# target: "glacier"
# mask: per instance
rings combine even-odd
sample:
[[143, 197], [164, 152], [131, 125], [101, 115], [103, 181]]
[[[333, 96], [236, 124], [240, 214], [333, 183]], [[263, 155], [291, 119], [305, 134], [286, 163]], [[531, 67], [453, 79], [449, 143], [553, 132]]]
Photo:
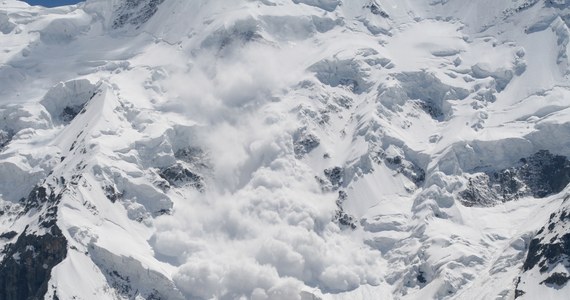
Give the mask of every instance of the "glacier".
[[45, 8], [14, 0], [0, 1], [0, 299], [110, 299], [337, 299], [568, 299], [570, 295], [570, 62], [570, 0], [87, 0], [76, 5]]

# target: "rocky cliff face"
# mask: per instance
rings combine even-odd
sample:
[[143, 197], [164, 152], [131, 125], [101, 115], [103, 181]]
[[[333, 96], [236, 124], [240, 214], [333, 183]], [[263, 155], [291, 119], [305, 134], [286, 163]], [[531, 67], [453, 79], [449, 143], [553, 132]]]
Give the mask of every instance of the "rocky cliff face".
[[34, 210], [39, 212], [37, 221], [27, 225], [22, 232], [10, 231], [3, 234], [3, 239], [14, 242], [5, 245], [2, 251], [0, 266], [0, 298], [5, 299], [43, 299], [47, 292], [52, 269], [66, 258], [68, 249], [68, 243], [61, 230], [57, 225], [57, 211], [61, 196], [55, 194], [53, 190], [41, 186], [34, 189], [27, 198], [23, 199], [21, 204], [23, 208], [20, 216], [27, 214]]
[[527, 158], [521, 158], [517, 166], [497, 171], [493, 171], [486, 173], [480, 173], [470, 178], [467, 189], [460, 193], [465, 205], [492, 205], [497, 202], [502, 202], [514, 200], [524, 197], [532, 196], [536, 198], [543, 198], [547, 196], [560, 193], [570, 182], [570, 162], [565, 156], [553, 155], [548, 150], [543, 150]]
[[3, 250], [4, 259], [0, 265], [1, 272], [0, 277], [0, 285], [2, 289], [1, 295], [3, 299], [43, 299], [46, 295], [48, 289], [48, 285], [53, 267], [61, 262], [66, 257], [67, 251], [67, 242], [63, 235], [58, 227], [53, 226], [49, 232], [43, 235], [23, 233], [20, 235], [14, 244]]
[[556, 211], [551, 214], [547, 224], [539, 230], [534, 238], [530, 241], [528, 254], [524, 263], [522, 275], [518, 279], [516, 293], [517, 298], [522, 296], [533, 297], [552, 289], [557, 290], [563, 289], [567, 285], [570, 280], [570, 235], [568, 231], [569, 211], [568, 204], [570, 197], [566, 195], [562, 206]]

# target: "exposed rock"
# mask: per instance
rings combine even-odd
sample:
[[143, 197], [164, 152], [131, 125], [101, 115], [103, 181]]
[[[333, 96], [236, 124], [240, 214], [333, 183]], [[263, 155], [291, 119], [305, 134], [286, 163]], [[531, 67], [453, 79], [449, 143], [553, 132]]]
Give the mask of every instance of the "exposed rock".
[[340, 167], [335, 167], [328, 169], [324, 170], [324, 174], [332, 186], [333, 190], [336, 190], [342, 186], [344, 179], [344, 169]]
[[555, 272], [549, 277], [540, 284], [543, 284], [552, 285], [560, 287], [564, 286], [569, 280], [570, 282], [570, 275], [569, 275], [565, 273]]
[[82, 110], [84, 106], [85, 105], [80, 105], [76, 106], [66, 106], [62, 112], [60, 116], [64, 123], [68, 123], [72, 121]]
[[351, 98], [344, 96], [339, 96], [333, 98], [334, 103], [341, 108], [346, 109], [350, 109], [353, 105], [354, 100]]
[[10, 231], [0, 234], [0, 239], [3, 239], [10, 240], [19, 234], [16, 233], [18, 232], [13, 231]]
[[174, 154], [175, 158], [191, 165], [195, 168], [200, 169], [208, 169], [209, 165], [208, 164], [209, 160], [208, 156], [206, 152], [200, 148], [196, 147], [189, 147], [180, 149]]
[[324, 173], [324, 178], [319, 176], [315, 176], [315, 178], [319, 184], [323, 192], [330, 192], [337, 191], [343, 186], [346, 170], [341, 167], [332, 167], [334, 168], [325, 169], [323, 173]]
[[107, 199], [114, 203], [118, 200], [119, 200], [123, 197], [123, 193], [118, 191], [115, 185], [105, 185], [104, 187], [103, 185], [103, 190]]
[[163, 0], [125, 0], [116, 10], [116, 15], [113, 22], [112, 27], [113, 29], [117, 29], [129, 24], [134, 26], [138, 28], [147, 21], [158, 11], [158, 6], [165, 1]]
[[427, 282], [426, 278], [424, 277], [424, 273], [423, 271], [419, 271], [417, 277], [418, 278], [416, 278], [419, 283], [424, 284]]
[[[552, 7], [562, 9], [566, 8], [570, 3], [566, 0], [546, 0], [545, 2], [545, 6], [548, 7]], [[536, 2], [536, 0], [526, 0], [529, 2]]]
[[18, 239], [15, 244], [9, 246], [5, 251], [5, 258], [0, 264], [0, 299], [7, 300], [36, 299], [43, 299], [47, 291], [48, 285], [51, 275], [52, 268], [61, 262], [67, 256], [67, 242], [60, 229], [56, 226], [52, 226], [48, 232], [42, 235], [36, 235], [30, 232], [24, 232]]
[[60, 123], [67, 124], [73, 120], [78, 114], [82, 112], [87, 103], [96, 95], [97, 85], [93, 84], [88, 80], [84, 79], [72, 80], [67, 82], [63, 82], [51, 88], [40, 102], [46, 109], [51, 116], [54, 123]]
[[480, 173], [470, 177], [466, 189], [459, 194], [462, 199], [464, 204], [468, 206], [478, 205], [487, 206], [499, 202], [504, 202], [514, 200], [526, 196], [533, 196], [537, 198], [541, 198], [561, 192], [570, 182], [570, 162], [566, 157], [552, 154], [548, 151], [542, 150], [530, 157], [521, 159], [518, 165], [514, 167], [498, 171], [485, 173]]
[[0, 150], [1, 150], [9, 144], [12, 139], [13, 135], [14, 135], [11, 131], [7, 131], [3, 130], [0, 129]]
[[566, 157], [552, 154], [545, 149], [526, 159], [522, 159], [523, 166], [520, 169], [520, 175], [522, 179], [529, 187], [535, 197], [541, 198], [562, 191], [570, 182], [570, 162]]
[[526, 271], [533, 269], [537, 264], [540, 268], [540, 272], [543, 273], [548, 272], [555, 265], [561, 263], [568, 269], [570, 269], [570, 232], [558, 234], [554, 234], [555, 239], [549, 239], [545, 237], [550, 233], [553, 233], [558, 226], [556, 225], [557, 220], [551, 220], [548, 226], [543, 227], [535, 239], [533, 239], [530, 244], [527, 258], [523, 266], [523, 270]]
[[351, 229], [353, 230], [357, 228], [357, 221], [355, 217], [345, 212], [343, 208], [343, 204], [346, 200], [348, 196], [345, 191], [339, 191], [337, 202], [336, 200], [337, 209], [333, 218], [333, 221], [338, 224], [340, 228], [345, 229]]
[[370, 10], [372, 14], [377, 15], [378, 15], [384, 18], [388, 18], [390, 17], [388, 13], [382, 9], [380, 5], [378, 4], [376, 0], [375, 0], [368, 1], [370, 2], [363, 7], [366, 8]]
[[459, 195], [462, 203], [466, 206], [491, 206], [497, 203], [501, 199], [497, 198], [502, 194], [498, 194], [491, 189], [491, 185], [489, 177], [487, 174], [478, 174], [468, 179], [468, 183], [466, 189], [460, 192]]
[[[533, 288], [532, 286], [544, 285], [549, 288], [559, 289], [570, 281], [570, 195], [564, 199], [560, 209], [550, 215], [548, 223], [539, 230], [537, 234], [532, 240], [528, 248], [528, 253], [523, 265], [523, 271], [519, 279], [516, 289], [521, 292]], [[536, 277], [538, 272], [544, 280], [537, 282]]]
[[53, 206], [57, 204], [61, 198], [61, 195], [57, 195], [50, 186], [38, 185], [30, 192], [27, 198], [22, 199], [22, 204], [24, 208], [24, 212], [28, 212], [34, 208], [39, 208], [46, 204]]
[[399, 156], [392, 158], [388, 157], [386, 160], [387, 164], [391, 166], [396, 168], [397, 172], [400, 173], [412, 181], [416, 186], [420, 186], [425, 180], [425, 172], [423, 169]]
[[205, 185], [203, 177], [186, 167], [181, 163], [177, 163], [169, 167], [162, 169], [159, 174], [162, 178], [166, 180], [172, 186], [179, 187], [186, 186], [190, 186], [196, 189], [201, 192], [204, 192], [205, 188]]
[[404, 157], [404, 153], [402, 149], [391, 144], [385, 151], [379, 151], [374, 159], [378, 163], [385, 162], [388, 167], [403, 175], [407, 178], [411, 180], [416, 186], [421, 186], [425, 180], [425, 170], [424, 170], [416, 164], [408, 160]]
[[[539, 2], [541, 1], [539, 0], [525, 0], [524, 2], [513, 8], [505, 9], [507, 10], [503, 11], [503, 16], [504, 14], [505, 18], [510, 16], [516, 13], [518, 13], [528, 9], [532, 7]], [[547, 5], [551, 1], [547, 0], [545, 5]]]
[[311, 133], [307, 133], [305, 129], [301, 129], [293, 134], [294, 151], [296, 158], [300, 159], [309, 153], [320, 145], [320, 141], [318, 137]]

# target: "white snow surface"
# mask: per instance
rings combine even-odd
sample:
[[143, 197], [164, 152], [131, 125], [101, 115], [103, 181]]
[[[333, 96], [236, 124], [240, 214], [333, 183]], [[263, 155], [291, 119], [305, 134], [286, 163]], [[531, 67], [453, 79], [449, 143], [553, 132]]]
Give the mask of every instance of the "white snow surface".
[[[81, 4], [48, 9], [13, 0], [0, 0], [0, 146], [5, 135], [9, 141], [0, 148], [0, 206], [15, 210], [36, 184], [57, 185], [63, 196], [58, 206], [57, 224], [68, 241], [68, 256], [52, 270], [45, 299], [155, 299], [264, 299], [513, 299], [530, 240], [562, 203], [569, 190], [540, 199], [529, 196], [487, 207], [465, 207], [457, 196], [466, 186], [468, 177], [483, 170], [507, 168], [541, 150], [570, 157], [570, 99], [567, 9], [527, 0], [166, 0], [162, 1], [88, 0]], [[545, 294], [547, 299], [569, 299], [569, 288], [552, 289], [526, 279], [524, 300]], [[33, 211], [24, 216], [0, 215], [0, 224], [20, 234], [38, 221]], [[200, 180], [177, 184], [163, 179], [164, 170], [177, 165], [192, 171]], [[378, 154], [404, 161], [399, 165], [426, 171], [419, 184]], [[346, 195], [341, 208], [354, 219], [354, 229], [335, 221], [340, 190]], [[119, 288], [115, 271], [128, 278], [129, 290]], [[339, 181], [325, 174], [335, 166], [343, 169]], [[304, 137], [319, 141], [313, 148], [298, 144]], [[157, 12], [141, 18], [155, 3]]]

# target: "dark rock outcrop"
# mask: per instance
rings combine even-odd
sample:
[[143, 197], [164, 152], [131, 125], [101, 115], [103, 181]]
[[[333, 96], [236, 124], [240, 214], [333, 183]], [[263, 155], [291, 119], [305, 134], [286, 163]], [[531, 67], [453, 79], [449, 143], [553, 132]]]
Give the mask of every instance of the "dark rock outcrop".
[[113, 22], [112, 27], [114, 29], [118, 29], [123, 27], [127, 25], [132, 25], [138, 28], [143, 24], [149, 20], [158, 10], [158, 6], [164, 2], [164, 0], [125, 0], [116, 10], [116, 15]]
[[343, 208], [343, 204], [348, 197], [347, 193], [343, 191], [339, 191], [337, 201], [336, 200], [337, 209], [333, 218], [333, 222], [337, 223], [341, 229], [351, 229], [353, 230], [357, 228], [357, 221], [355, 217], [345, 212]]
[[333, 191], [334, 190], [338, 190], [343, 184], [344, 180], [344, 169], [340, 167], [335, 167], [328, 169], [324, 170], [324, 174], [332, 186]]
[[555, 265], [561, 263], [570, 271], [570, 232], [561, 231], [559, 230], [567, 220], [560, 217], [569, 213], [566, 209], [561, 212], [552, 214], [548, 224], [540, 230], [537, 236], [532, 240], [530, 244], [527, 258], [523, 266], [523, 270], [526, 271], [533, 269], [537, 264], [540, 268], [541, 273], [548, 272]]
[[162, 169], [159, 174], [162, 178], [166, 180], [170, 185], [175, 187], [190, 186], [201, 192], [204, 192], [205, 186], [204, 180], [202, 176], [186, 167], [183, 163], [177, 163], [169, 167]]
[[60, 229], [56, 226], [52, 226], [47, 233], [40, 235], [25, 231], [18, 239], [15, 244], [9, 246], [4, 250], [5, 256], [4, 260], [0, 263], [0, 299], [7, 300], [43, 299], [47, 291], [49, 281], [51, 277], [51, 270], [65, 258], [67, 254], [67, 242]]
[[[22, 211], [20, 215], [37, 212], [38, 220], [27, 226], [14, 243], [8, 245], [2, 250], [4, 258], [0, 262], [0, 300], [43, 299], [47, 291], [52, 269], [64, 260], [67, 255], [67, 250], [68, 243], [61, 230], [56, 224], [59, 204], [63, 193], [56, 193], [55, 188], [46, 183], [35, 187], [26, 198], [21, 200]], [[17, 232], [8, 232], [1, 235], [10, 240], [16, 236]]]
[[[541, 284], [551, 288], [558, 289], [567, 284], [570, 279], [570, 196], [567, 196], [563, 202], [561, 208], [555, 212], [551, 214], [547, 224], [539, 230], [535, 237], [530, 242], [526, 259], [523, 265], [523, 271], [516, 288], [517, 293], [524, 293], [525, 286]], [[548, 277], [539, 283], [534, 281], [534, 276], [531, 281], [527, 282], [525, 276], [526, 272], [536, 272], [535, 269], [541, 274]]]
[[62, 112], [60, 116], [60, 119], [65, 123], [69, 123], [79, 114], [83, 111], [85, 104], [81, 105], [75, 106], [66, 106]]
[[114, 203], [118, 200], [122, 199], [123, 197], [123, 192], [118, 191], [115, 185], [114, 184], [111, 184], [103, 186], [103, 190], [107, 199], [108, 199], [113, 203]]
[[552, 155], [549, 151], [543, 150], [528, 158], [520, 160], [523, 164], [520, 169], [519, 173], [521, 178], [529, 187], [532, 192], [533, 196], [541, 198], [562, 191], [570, 182], [570, 162], [566, 157], [558, 155]]
[[302, 158], [320, 145], [320, 141], [318, 137], [310, 133], [308, 133], [304, 130], [298, 130], [293, 136], [294, 151], [296, 158], [300, 159]]
[[363, 7], [370, 10], [372, 14], [380, 16], [384, 18], [388, 18], [390, 17], [388, 13], [382, 9], [380, 5], [378, 4], [376, 0], [375, 0], [368, 1], [370, 2]]
[[191, 165], [196, 168], [205, 169], [209, 168], [207, 163], [209, 160], [207, 153], [203, 150], [199, 148], [195, 147], [189, 147], [177, 150], [175, 154], [175, 158], [179, 160], [187, 163]]
[[0, 150], [1, 150], [9, 144], [12, 139], [14, 135], [14, 134], [12, 131], [8, 130], [4, 130], [0, 129]]
[[18, 233], [14, 231], [10, 231], [0, 234], [0, 239], [3, 239], [10, 240], [18, 235]]
[[471, 206], [481, 205], [486, 206], [517, 199], [521, 197], [530, 196], [541, 198], [561, 192], [570, 182], [570, 162], [566, 157], [553, 154], [546, 150], [542, 150], [527, 158], [522, 158], [516, 166], [498, 171], [476, 174], [470, 178], [466, 189], [459, 193], [459, 195], [464, 205]]
[[25, 213], [29, 212], [32, 208], [40, 208], [46, 204], [50, 204], [50, 206], [55, 206], [61, 198], [61, 194], [56, 194], [50, 186], [38, 185], [30, 192], [27, 198], [22, 199], [22, 204], [24, 208]]
[[422, 168], [400, 156], [388, 157], [381, 153], [378, 158], [383, 158], [387, 166], [395, 170], [409, 179], [417, 186], [421, 186], [425, 180], [425, 172]]

